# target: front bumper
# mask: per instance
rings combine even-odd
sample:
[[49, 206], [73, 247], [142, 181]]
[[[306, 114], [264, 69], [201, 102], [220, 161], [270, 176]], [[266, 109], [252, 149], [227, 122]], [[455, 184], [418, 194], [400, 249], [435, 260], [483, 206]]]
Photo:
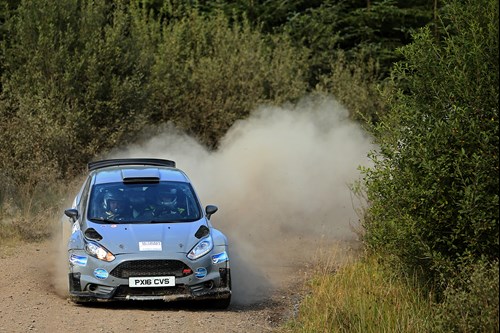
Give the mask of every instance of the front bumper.
[[[226, 299], [231, 297], [231, 290], [229, 286], [214, 287], [210, 282], [206, 282], [190, 286], [184, 285], [177, 285], [173, 287], [130, 288], [128, 285], [120, 285], [116, 287], [111, 287], [99, 285], [92, 285], [84, 291], [70, 290], [70, 298], [75, 301], [80, 302], [113, 301], [163, 301], [168, 302], [172, 301], [189, 300], [220, 299]], [[75, 276], [70, 273], [70, 281], [75, 280]]]
[[[149, 300], [160, 301], [196, 300], [213, 299], [229, 299], [231, 295], [231, 286], [229, 261], [214, 263], [211, 254], [194, 262], [183, 261], [185, 265], [184, 268], [190, 267], [193, 273], [183, 276], [176, 273], [175, 286], [161, 287], [130, 287], [128, 277], [142, 272], [136, 271], [127, 275], [130, 270], [129, 263], [133, 261], [137, 262], [138, 258], [125, 255], [117, 257], [113, 263], [107, 263], [92, 257], [87, 257], [84, 265], [72, 264], [70, 259], [69, 282], [69, 289], [70, 299], [76, 302], [114, 301], [137, 300], [145, 301]], [[149, 270], [145, 276], [175, 275], [170, 273], [160, 272], [154, 274]], [[107, 276], [96, 275], [96, 271], [105, 271]], [[120, 270], [115, 269], [124, 266], [128, 268]], [[204, 274], [197, 274], [199, 268]], [[82, 253], [77, 253], [80, 257], [85, 255]], [[178, 263], [181, 257], [176, 258]], [[118, 270], [119, 274], [114, 274]]]

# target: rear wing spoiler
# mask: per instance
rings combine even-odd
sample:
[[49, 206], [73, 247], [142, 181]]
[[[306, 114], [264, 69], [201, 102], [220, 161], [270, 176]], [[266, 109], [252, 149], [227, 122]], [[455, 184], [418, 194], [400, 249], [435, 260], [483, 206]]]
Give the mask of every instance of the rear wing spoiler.
[[177, 164], [173, 161], [164, 159], [144, 158], [126, 158], [122, 159], [109, 159], [97, 161], [89, 162], [87, 166], [89, 172], [98, 169], [111, 166], [136, 165], [160, 166], [171, 167], [175, 168]]

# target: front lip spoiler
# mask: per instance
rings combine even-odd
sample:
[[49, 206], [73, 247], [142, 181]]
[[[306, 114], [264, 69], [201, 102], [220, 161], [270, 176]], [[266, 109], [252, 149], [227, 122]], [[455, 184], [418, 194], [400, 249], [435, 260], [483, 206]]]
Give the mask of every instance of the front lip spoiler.
[[77, 302], [100, 302], [123, 301], [161, 301], [168, 302], [186, 300], [224, 299], [230, 298], [232, 293], [229, 287], [224, 287], [222, 288], [214, 288], [206, 291], [196, 292], [189, 292], [171, 295], [149, 295], [145, 296], [137, 295], [127, 295], [123, 297], [113, 297], [117, 289], [116, 287], [110, 294], [96, 294], [88, 292], [71, 292], [69, 298]]
[[141, 301], [154, 300], [161, 300], [167, 302], [173, 301], [188, 300], [193, 300], [216, 299], [225, 299], [231, 297], [231, 290], [228, 288], [215, 288], [208, 291], [199, 292], [173, 295], [155, 296], [146, 296], [128, 295], [124, 298], [117, 298], [117, 300], [123, 299], [128, 300], [137, 300]]

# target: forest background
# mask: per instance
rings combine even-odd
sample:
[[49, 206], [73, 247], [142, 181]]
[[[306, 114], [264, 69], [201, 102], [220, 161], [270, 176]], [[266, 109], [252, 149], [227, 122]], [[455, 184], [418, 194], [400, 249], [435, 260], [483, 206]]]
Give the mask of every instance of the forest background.
[[[377, 0], [201, 1], [161, 0], [84, 1], [80, 0], [0, 0], [0, 184], [0, 240], [36, 241], [49, 237], [50, 229], [43, 226], [44, 218], [56, 213], [67, 182], [82, 174], [85, 164], [117, 147], [160, 132], [163, 124], [171, 123], [212, 150], [235, 121], [245, 118], [258, 104], [277, 105], [294, 102], [307, 95], [332, 95], [350, 111], [350, 117], [372, 133], [380, 149], [370, 155], [374, 165], [363, 170], [364, 178], [356, 187], [356, 194], [365, 196], [370, 204], [363, 213], [363, 242], [367, 253], [356, 272], [369, 268], [382, 271], [384, 285], [395, 279], [410, 289], [409, 325], [416, 331], [498, 331], [498, 253], [499, 249], [498, 114], [498, 1]], [[380, 318], [365, 323], [367, 309], [333, 307], [325, 322], [317, 312], [308, 317], [308, 310], [315, 308], [306, 302], [301, 316], [284, 329], [300, 331], [349, 330], [366, 325], [381, 325]], [[401, 323], [399, 303], [385, 315]], [[327, 286], [312, 298], [320, 299]], [[328, 274], [320, 279], [335, 283]]]

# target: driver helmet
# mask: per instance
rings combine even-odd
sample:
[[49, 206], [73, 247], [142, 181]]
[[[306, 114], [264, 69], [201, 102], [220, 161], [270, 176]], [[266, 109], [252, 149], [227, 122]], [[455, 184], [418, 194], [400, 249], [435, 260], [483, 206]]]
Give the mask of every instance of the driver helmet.
[[103, 206], [105, 210], [105, 211], [110, 212], [114, 214], [118, 214], [123, 213], [125, 207], [125, 203], [124, 196], [120, 191], [109, 191], [105, 193], [103, 202]]

